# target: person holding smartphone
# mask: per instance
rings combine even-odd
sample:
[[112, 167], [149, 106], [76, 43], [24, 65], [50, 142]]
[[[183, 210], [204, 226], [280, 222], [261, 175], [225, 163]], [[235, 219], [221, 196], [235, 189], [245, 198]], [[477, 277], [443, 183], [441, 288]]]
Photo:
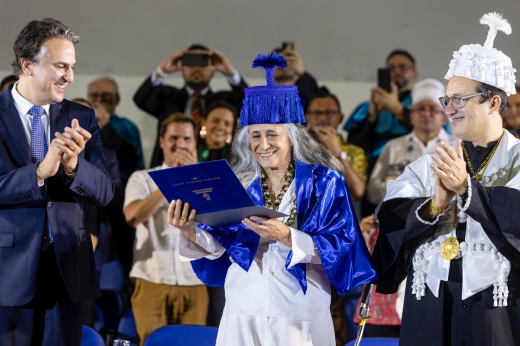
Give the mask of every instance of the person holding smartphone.
[[294, 85], [298, 87], [298, 90], [304, 109], [307, 109], [310, 101], [314, 94], [318, 92], [319, 88], [318, 87], [317, 81], [306, 69], [301, 55], [296, 51], [294, 42], [290, 41], [284, 41], [281, 46], [274, 49], [273, 51], [277, 52], [283, 56], [287, 62], [287, 68], [280, 68], [275, 71], [275, 85]]
[[[224, 54], [200, 44], [193, 44], [189, 48], [179, 50], [165, 59], [143, 83], [136, 92], [133, 99], [139, 108], [157, 118], [159, 124], [173, 113], [180, 112], [191, 116], [195, 120], [197, 134], [200, 130], [203, 116], [208, 104], [213, 100], [223, 100], [240, 109], [244, 95], [244, 89], [248, 86], [239, 73]], [[226, 76], [231, 87], [231, 91], [223, 91], [213, 92], [208, 85], [214, 76], [216, 71]], [[181, 72], [186, 84], [181, 88], [163, 85], [165, 79], [168, 75]], [[160, 165], [163, 160], [162, 151], [159, 145], [159, 136], [157, 136], [155, 147], [152, 155], [151, 168]]]
[[344, 129], [349, 132], [349, 141], [363, 148], [369, 160], [369, 174], [373, 167], [386, 142], [392, 139], [409, 133], [412, 129], [410, 121], [410, 113], [407, 107], [411, 105], [411, 89], [418, 76], [415, 59], [410, 52], [400, 49], [396, 49], [389, 54], [386, 59], [386, 67], [390, 76], [384, 79], [381, 73], [379, 85], [371, 89], [370, 99], [357, 107], [344, 125]]

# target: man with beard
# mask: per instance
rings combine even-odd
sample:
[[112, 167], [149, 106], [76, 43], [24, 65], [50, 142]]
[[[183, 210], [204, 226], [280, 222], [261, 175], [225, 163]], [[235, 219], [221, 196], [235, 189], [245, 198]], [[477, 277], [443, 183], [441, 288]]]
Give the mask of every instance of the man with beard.
[[[134, 95], [134, 101], [139, 108], [157, 118], [159, 126], [171, 113], [180, 112], [192, 116], [195, 122], [197, 134], [200, 130], [202, 116], [208, 104], [213, 100], [220, 99], [234, 105], [237, 109], [241, 108], [245, 89], [247, 85], [226, 56], [219, 52], [198, 44], [193, 44], [187, 49], [183, 49], [166, 58], [142, 84]], [[216, 70], [227, 77], [232, 90], [213, 93], [209, 86]], [[171, 73], [175, 73], [181, 71], [186, 85], [180, 89], [170, 86], [163, 85], [164, 79]], [[207, 66], [201, 66], [205, 63], [194, 63], [188, 64], [200, 66], [184, 66], [181, 62], [184, 56], [189, 54], [206, 55]], [[156, 144], [152, 155], [151, 168], [159, 165], [163, 162], [162, 152], [159, 145], [159, 137], [157, 137]]]
[[161, 123], [159, 137], [164, 159], [162, 165], [146, 170], [137, 171], [131, 176], [126, 188], [124, 208], [125, 217], [131, 227], [136, 227], [136, 238], [134, 252], [134, 261], [130, 276], [135, 279], [135, 288], [131, 301], [141, 346], [150, 333], [156, 329], [169, 324], [188, 324], [205, 325], [208, 306], [208, 294], [206, 288], [196, 276], [189, 262], [181, 261], [178, 251], [178, 245], [180, 233], [179, 229], [167, 223], [167, 212], [170, 205], [147, 172], [197, 163], [195, 123], [191, 117], [177, 112]]
[[349, 141], [363, 148], [368, 158], [370, 173], [385, 144], [392, 139], [409, 133], [412, 129], [410, 121], [410, 110], [406, 107], [411, 105], [410, 91], [418, 75], [415, 64], [415, 59], [408, 51], [397, 49], [389, 54], [386, 60], [386, 67], [390, 69], [391, 83], [391, 93], [378, 86], [371, 90], [370, 100], [359, 105], [352, 113], [345, 125], [344, 129], [349, 132]]
[[345, 143], [341, 135], [337, 133], [336, 127], [342, 122], [343, 116], [341, 112], [339, 101], [336, 96], [330, 93], [324, 86], [311, 99], [305, 115], [307, 124], [307, 128], [311, 135], [327, 148], [342, 164], [344, 168], [344, 177], [347, 183], [351, 196], [353, 200], [358, 200], [362, 198], [366, 190], [367, 170], [367, 161], [363, 149], [355, 145]]
[[411, 93], [413, 105], [410, 112], [410, 121], [413, 128], [412, 132], [408, 134], [389, 141], [378, 158], [370, 177], [367, 189], [367, 199], [376, 206], [381, 201], [387, 180], [394, 180], [403, 172], [405, 167], [427, 153], [433, 152], [440, 141], [450, 142], [452, 138], [443, 128], [446, 121], [446, 117], [438, 99], [445, 95], [445, 87], [440, 81], [433, 79], [426, 79], [417, 83], [413, 88]]
[[452, 125], [453, 134], [462, 139], [449, 143], [441, 141], [434, 152], [423, 156], [408, 166], [399, 178], [388, 182], [385, 196], [378, 212], [380, 224], [379, 236], [373, 252], [373, 262], [379, 277], [376, 291], [386, 294], [395, 293], [400, 282], [407, 276], [405, 299], [399, 345], [498, 345], [511, 346], [520, 344], [520, 239], [518, 206], [520, 202], [520, 141], [502, 127], [502, 118], [506, 113], [509, 95], [515, 94], [515, 71], [510, 58], [492, 46], [498, 30], [510, 34], [512, 30], [508, 22], [496, 13], [488, 13], [479, 22], [490, 27], [485, 43], [464, 45], [454, 53], [445, 78], [449, 80], [445, 95], [439, 99]]

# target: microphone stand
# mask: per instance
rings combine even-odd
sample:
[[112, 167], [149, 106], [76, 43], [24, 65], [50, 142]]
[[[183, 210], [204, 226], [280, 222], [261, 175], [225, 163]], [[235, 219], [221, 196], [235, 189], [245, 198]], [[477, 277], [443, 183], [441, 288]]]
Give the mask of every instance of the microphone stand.
[[359, 310], [358, 315], [362, 320], [358, 327], [357, 336], [354, 346], [359, 346], [362, 338], [365, 326], [367, 320], [373, 316], [369, 316], [371, 306], [372, 290], [374, 285], [375, 284], [371, 283], [366, 285], [363, 291], [363, 294]]

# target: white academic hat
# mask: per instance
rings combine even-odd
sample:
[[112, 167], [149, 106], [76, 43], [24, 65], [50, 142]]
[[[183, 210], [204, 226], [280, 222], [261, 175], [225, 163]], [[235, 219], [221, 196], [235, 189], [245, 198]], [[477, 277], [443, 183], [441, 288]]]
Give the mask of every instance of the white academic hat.
[[453, 58], [450, 63], [450, 67], [445, 77], [448, 80], [455, 76], [468, 78], [473, 80], [491, 85], [505, 91], [508, 96], [516, 93], [515, 85], [516, 81], [515, 75], [516, 69], [513, 68], [511, 59], [502, 52], [493, 47], [493, 41], [499, 30], [508, 35], [512, 32], [511, 25], [499, 13], [489, 13], [480, 18], [480, 23], [489, 26], [488, 34], [484, 46], [477, 44], [464, 45], [457, 51], [453, 53]]
[[445, 96], [445, 86], [439, 81], [435, 79], [425, 79], [416, 83], [412, 89], [411, 94], [412, 100], [412, 104], [414, 105], [422, 101], [427, 100], [434, 101], [440, 105], [439, 98]]

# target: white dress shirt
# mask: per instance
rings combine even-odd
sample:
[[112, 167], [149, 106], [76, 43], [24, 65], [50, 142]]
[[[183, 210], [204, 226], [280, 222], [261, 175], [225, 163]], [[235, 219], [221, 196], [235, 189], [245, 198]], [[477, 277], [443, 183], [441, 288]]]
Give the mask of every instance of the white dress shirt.
[[[129, 277], [142, 279], [153, 283], [183, 286], [203, 285], [201, 281], [197, 278], [189, 262], [180, 261], [178, 251], [178, 246], [180, 231], [172, 225], [168, 224], [167, 219], [168, 202], [165, 198], [163, 205], [147, 220], [136, 227], [136, 236], [134, 248], [133, 266]], [[145, 199], [158, 188], [147, 172], [169, 168], [164, 162], [163, 165], [151, 169], [135, 171], [130, 177], [126, 187], [124, 209], [132, 202]]]
[[[16, 82], [12, 89], [12, 96], [19, 115], [23, 125], [25, 134], [27, 138], [29, 144], [31, 147], [32, 125], [33, 115], [29, 114], [29, 110], [34, 106], [31, 102], [24, 98], [17, 90], [18, 81]], [[50, 142], [50, 105], [42, 105], [45, 111], [43, 116], [42, 114], [42, 121], [47, 139], [47, 144], [49, 148]]]
[[[307, 292], [304, 294], [296, 278], [286, 270], [285, 265], [290, 249], [278, 241], [261, 241], [251, 266], [247, 272], [235, 263], [230, 264], [225, 281], [226, 305], [219, 329], [217, 345], [239, 345], [243, 346], [264, 345], [335, 345], [334, 331], [330, 311], [330, 283], [323, 269], [320, 258], [311, 236], [298, 230], [296, 220], [291, 229], [293, 257], [289, 267], [299, 263], [306, 263]], [[183, 234], [179, 243], [179, 252], [183, 260], [191, 260], [204, 257], [214, 259], [226, 254], [224, 248], [206, 231], [196, 228], [198, 244], [211, 254], [207, 256], [197, 248]], [[278, 210], [286, 214], [290, 214], [295, 196], [295, 184], [293, 180], [282, 200]]]

